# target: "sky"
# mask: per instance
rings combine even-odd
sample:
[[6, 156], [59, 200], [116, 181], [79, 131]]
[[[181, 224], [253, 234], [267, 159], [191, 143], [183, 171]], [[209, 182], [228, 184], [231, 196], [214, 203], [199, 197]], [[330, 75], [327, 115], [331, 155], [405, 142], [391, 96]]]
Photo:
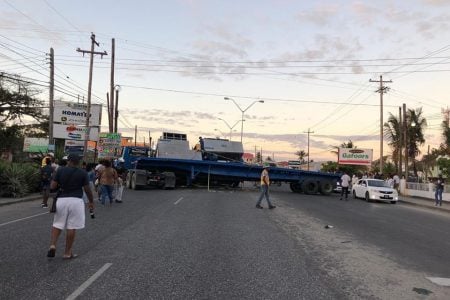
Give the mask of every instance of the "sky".
[[[422, 152], [438, 147], [443, 140], [441, 135], [442, 109], [448, 109], [450, 90], [450, 0], [370, 1], [295, 1], [291, 0], [239, 1], [174, 0], [160, 1], [110, 1], [0, 0], [0, 72], [19, 75], [43, 86], [37, 97], [48, 103], [48, 54], [52, 46], [55, 52], [55, 99], [69, 101], [87, 98], [89, 59], [75, 49], [90, 50], [90, 34], [94, 33], [99, 44], [95, 51], [106, 51], [108, 55], [94, 58], [92, 103], [104, 103], [102, 124], [107, 131], [106, 98], [110, 83], [111, 39], [115, 39], [116, 51], [115, 84], [120, 85], [119, 110], [119, 132], [126, 136], [134, 137], [134, 127], [138, 125], [138, 142], [148, 141], [149, 133], [155, 141], [163, 131], [186, 133], [192, 147], [200, 136], [229, 138], [240, 141], [242, 111], [249, 107], [244, 113], [243, 144], [246, 152], [263, 151], [263, 157], [271, 156], [277, 161], [295, 159], [297, 150], [308, 150], [308, 130], [310, 159], [316, 161], [337, 160], [330, 148], [351, 140], [359, 148], [373, 149], [374, 160], [380, 157], [380, 104], [379, 83], [368, 81], [384, 79], [389, 89], [383, 98], [383, 122], [392, 114], [398, 116], [400, 105], [415, 109], [421, 107], [428, 124]], [[392, 153], [385, 139], [383, 155]]]

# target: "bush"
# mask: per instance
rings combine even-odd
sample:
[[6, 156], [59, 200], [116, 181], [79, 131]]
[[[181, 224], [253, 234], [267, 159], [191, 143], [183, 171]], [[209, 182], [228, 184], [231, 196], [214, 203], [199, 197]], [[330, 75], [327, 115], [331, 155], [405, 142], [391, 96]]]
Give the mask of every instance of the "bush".
[[39, 189], [40, 177], [40, 170], [38, 166], [34, 164], [6, 163], [0, 161], [0, 196], [5, 197], [20, 197], [28, 193], [37, 191]]

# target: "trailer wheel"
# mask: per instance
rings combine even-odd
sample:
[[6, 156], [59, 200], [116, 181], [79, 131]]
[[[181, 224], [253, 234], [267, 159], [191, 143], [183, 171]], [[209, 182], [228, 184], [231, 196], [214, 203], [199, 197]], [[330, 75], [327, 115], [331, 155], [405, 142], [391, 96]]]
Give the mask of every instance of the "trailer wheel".
[[290, 187], [291, 191], [297, 193], [301, 193], [302, 191], [301, 185], [298, 183], [290, 183]]
[[319, 188], [318, 183], [314, 180], [308, 179], [303, 182], [301, 187], [305, 194], [317, 194]]
[[319, 191], [322, 195], [327, 195], [331, 194], [332, 190], [333, 190], [333, 186], [331, 182], [327, 180], [325, 180], [320, 182]]
[[137, 176], [136, 173], [134, 173], [131, 178], [131, 187], [133, 190], [137, 190], [141, 187], [136, 184], [137, 179], [136, 176]]
[[126, 178], [126, 187], [129, 189], [131, 189], [131, 174], [129, 171]]

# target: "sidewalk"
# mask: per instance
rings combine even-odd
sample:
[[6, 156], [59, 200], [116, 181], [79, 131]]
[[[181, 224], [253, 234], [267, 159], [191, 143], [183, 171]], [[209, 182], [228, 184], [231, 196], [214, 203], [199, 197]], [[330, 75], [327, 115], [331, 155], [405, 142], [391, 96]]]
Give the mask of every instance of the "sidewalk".
[[[415, 197], [404, 196], [400, 195], [399, 198], [399, 203], [409, 205], [418, 206], [435, 210], [445, 211], [446, 212], [450, 212], [450, 203], [443, 200], [443, 205], [436, 207], [434, 200], [429, 199], [425, 198]], [[35, 193], [22, 198], [0, 198], [0, 206], [12, 204], [22, 202], [33, 201], [42, 199], [42, 195], [39, 193]]]

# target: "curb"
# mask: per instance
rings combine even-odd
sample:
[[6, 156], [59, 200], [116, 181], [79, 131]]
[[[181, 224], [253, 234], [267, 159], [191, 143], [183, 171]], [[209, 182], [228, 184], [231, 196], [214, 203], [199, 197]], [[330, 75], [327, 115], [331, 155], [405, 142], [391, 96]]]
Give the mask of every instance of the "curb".
[[434, 206], [432, 206], [424, 204], [402, 200], [399, 199], [398, 202], [404, 204], [408, 205], [421, 207], [426, 208], [433, 210], [437, 210], [442, 212], [446, 212], [449, 213], [450, 211], [450, 209], [449, 208], [445, 208]]
[[37, 200], [42, 199], [42, 195], [38, 194], [39, 195], [33, 195], [22, 198], [0, 198], [0, 206], [3, 206], [17, 203], [33, 201]]

